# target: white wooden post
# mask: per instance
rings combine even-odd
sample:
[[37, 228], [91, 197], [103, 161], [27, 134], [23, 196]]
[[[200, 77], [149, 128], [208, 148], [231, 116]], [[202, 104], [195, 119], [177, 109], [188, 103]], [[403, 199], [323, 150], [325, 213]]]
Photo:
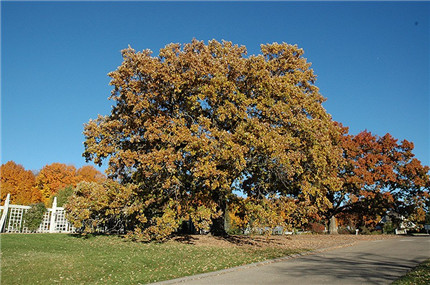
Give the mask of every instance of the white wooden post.
[[50, 221], [50, 226], [49, 231], [50, 233], [54, 233], [56, 229], [56, 219], [57, 201], [57, 197], [54, 197], [52, 208], [52, 211]]
[[0, 222], [0, 232], [3, 232], [3, 229], [5, 224], [8, 211], [10, 199], [10, 194], [7, 194], [7, 196], [4, 204], [3, 211]]

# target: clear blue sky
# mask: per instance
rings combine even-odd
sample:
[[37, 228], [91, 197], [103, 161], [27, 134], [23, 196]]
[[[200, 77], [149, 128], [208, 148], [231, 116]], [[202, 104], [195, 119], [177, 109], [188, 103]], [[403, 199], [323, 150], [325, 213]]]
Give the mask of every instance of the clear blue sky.
[[250, 54], [258, 53], [260, 43], [285, 42], [304, 48], [306, 58], [311, 62], [318, 77], [317, 84], [322, 94], [328, 99], [324, 106], [334, 119], [349, 127], [353, 135], [365, 129], [381, 136], [388, 132], [398, 139], [407, 139], [414, 142], [416, 156], [426, 165], [430, 164], [429, 154], [430, 120], [429, 110], [430, 54], [430, 2], [357, 2], [353, 3], [337, 2], [187, 2], [181, 3], [121, 2], [1, 2], [1, 163], [12, 160], [33, 171], [53, 162], [73, 164], [78, 167], [86, 164], [81, 155], [84, 149], [83, 124], [100, 114], [109, 114], [112, 103], [107, 99], [111, 90], [107, 73], [116, 69], [122, 62], [120, 51], [130, 44], [135, 50], [150, 49], [157, 55], [160, 48], [171, 42], [187, 43], [193, 38], [206, 41], [211, 39], [226, 40], [246, 46]]

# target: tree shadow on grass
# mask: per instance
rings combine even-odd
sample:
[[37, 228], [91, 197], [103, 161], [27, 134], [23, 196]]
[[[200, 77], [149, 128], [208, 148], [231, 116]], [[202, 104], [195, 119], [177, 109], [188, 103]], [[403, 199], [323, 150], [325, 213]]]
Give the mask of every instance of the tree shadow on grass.
[[117, 234], [113, 234], [97, 233], [90, 233], [86, 234], [78, 233], [77, 233], [68, 234], [68, 236], [75, 238], [82, 239], [89, 239], [94, 238], [100, 236], [114, 236], [119, 237], [121, 236]]
[[173, 240], [181, 243], [188, 244], [195, 244], [197, 240], [198, 239], [190, 235], [186, 234], [176, 234], [178, 235], [174, 235], [171, 240]]
[[[256, 248], [269, 247], [275, 247], [285, 245], [282, 241], [278, 239], [273, 237], [257, 236], [235, 235], [214, 236], [210, 235], [208, 236], [215, 241], [222, 242], [226, 242], [232, 245], [237, 246], [251, 246]], [[176, 234], [173, 234], [167, 241], [173, 241], [178, 242], [184, 244], [195, 245], [199, 244], [200, 237], [204, 237], [204, 235], [177, 234]], [[125, 234], [109, 233], [72, 233], [67, 235], [69, 236], [78, 239], [86, 240], [101, 236], [105, 236], [116, 237], [127, 241]], [[286, 237], [288, 239], [292, 238]]]

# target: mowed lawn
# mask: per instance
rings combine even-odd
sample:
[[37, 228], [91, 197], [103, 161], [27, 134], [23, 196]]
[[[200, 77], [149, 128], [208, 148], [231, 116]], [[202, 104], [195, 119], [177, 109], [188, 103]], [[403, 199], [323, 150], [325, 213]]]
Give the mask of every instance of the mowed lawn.
[[117, 236], [92, 236], [85, 238], [78, 236], [63, 234], [1, 234], [0, 238], [1, 244], [1, 284], [142, 284], [222, 269], [297, 253], [304, 250], [291, 250], [279, 248], [262, 247], [214, 246], [199, 246], [178, 242], [156, 243], [145, 243], [127, 242]]

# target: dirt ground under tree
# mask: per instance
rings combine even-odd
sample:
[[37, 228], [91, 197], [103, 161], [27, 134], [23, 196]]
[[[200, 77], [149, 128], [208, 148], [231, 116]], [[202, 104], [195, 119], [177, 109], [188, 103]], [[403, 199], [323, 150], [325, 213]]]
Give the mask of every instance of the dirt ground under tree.
[[392, 235], [343, 235], [313, 234], [302, 234], [298, 235], [294, 235], [272, 236], [268, 237], [262, 236], [251, 236], [233, 235], [225, 237], [219, 237], [208, 235], [183, 235], [174, 237], [170, 242], [176, 242], [196, 245], [197, 246], [233, 247], [237, 246], [242, 247], [275, 247], [293, 249], [308, 249], [312, 250], [337, 247], [349, 246], [362, 241], [371, 241], [397, 238], [400, 236]]

